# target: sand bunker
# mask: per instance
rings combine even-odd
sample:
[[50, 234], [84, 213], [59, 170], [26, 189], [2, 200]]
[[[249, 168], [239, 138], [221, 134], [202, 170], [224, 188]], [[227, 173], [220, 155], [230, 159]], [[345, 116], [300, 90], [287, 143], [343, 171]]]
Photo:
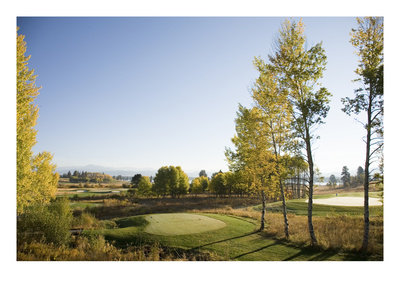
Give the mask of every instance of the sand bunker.
[[[316, 204], [326, 205], [339, 206], [364, 206], [364, 198], [362, 197], [332, 197], [334, 198], [320, 199], [313, 199], [313, 203]], [[381, 206], [383, 205], [382, 200], [381, 200], [377, 198], [371, 198], [370, 196], [369, 201], [369, 206]], [[305, 201], [308, 202], [308, 200]]]

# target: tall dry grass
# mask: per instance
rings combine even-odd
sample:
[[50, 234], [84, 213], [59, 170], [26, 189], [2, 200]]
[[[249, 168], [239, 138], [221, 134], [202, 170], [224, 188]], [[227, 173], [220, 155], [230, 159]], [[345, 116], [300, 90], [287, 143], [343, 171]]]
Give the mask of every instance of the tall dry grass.
[[[361, 249], [364, 229], [364, 221], [363, 217], [342, 216], [331, 216], [327, 217], [313, 217], [314, 230], [320, 247], [331, 250], [340, 250], [357, 252]], [[305, 244], [309, 243], [310, 239], [308, 228], [308, 221], [306, 216], [288, 215], [289, 223], [290, 241], [299, 244]], [[370, 219], [370, 228], [369, 245], [368, 254], [383, 255], [383, 217], [375, 217]], [[267, 233], [273, 235], [278, 238], [284, 238], [283, 218], [280, 214], [274, 213], [267, 214]]]
[[35, 242], [25, 243], [18, 245], [17, 256], [17, 261], [209, 261], [222, 260], [217, 254], [205, 251], [199, 252], [195, 252], [185, 251], [181, 249], [174, 249], [163, 247], [158, 244], [137, 246], [129, 246], [123, 249], [115, 247], [114, 245], [106, 241], [103, 236], [93, 237], [88, 237], [79, 236], [74, 238], [73, 242], [69, 245], [63, 245], [59, 246], [41, 242]]
[[[342, 215], [338, 216], [320, 217], [313, 217], [313, 223], [316, 236], [320, 247], [325, 250], [341, 250], [345, 251], [358, 252], [362, 245], [362, 240], [364, 229], [364, 221], [363, 217], [355, 217]], [[306, 245], [310, 244], [310, 238], [308, 228], [308, 221], [307, 216], [301, 216], [293, 214], [288, 214], [290, 236], [288, 241], [296, 245]], [[383, 256], [383, 217], [372, 217], [370, 220], [370, 227], [369, 246], [368, 253], [370, 254]], [[262, 234], [279, 239], [285, 240], [283, 215], [280, 213], [267, 212], [265, 217], [266, 221], [266, 227]], [[192, 212], [205, 212], [230, 215], [240, 217], [249, 218], [259, 222], [261, 218], [261, 212], [253, 210], [252, 208], [240, 209], [234, 209], [227, 207], [222, 208], [203, 210], [192, 210]]]

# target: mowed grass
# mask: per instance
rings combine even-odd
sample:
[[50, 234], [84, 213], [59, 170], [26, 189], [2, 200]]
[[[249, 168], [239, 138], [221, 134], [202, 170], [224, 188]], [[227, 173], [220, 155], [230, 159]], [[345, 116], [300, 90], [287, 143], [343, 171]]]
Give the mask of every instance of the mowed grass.
[[[166, 235], [157, 235], [146, 232], [146, 228], [153, 223], [148, 221], [150, 216], [154, 217], [155, 215], [145, 215], [113, 219], [120, 228], [83, 232], [86, 234], [99, 234], [104, 236], [108, 241], [112, 241], [119, 247], [127, 247], [130, 245], [146, 245], [158, 244], [166, 247], [183, 249], [193, 253], [205, 251], [215, 253], [220, 260], [266, 261], [305, 260], [351, 260], [364, 259], [358, 257], [357, 254], [342, 253], [337, 251], [321, 251], [305, 246], [298, 247], [281, 240], [268, 238], [257, 230], [259, 225], [257, 221], [247, 218], [230, 216], [219, 214], [209, 214], [197, 213], [187, 219], [197, 218], [195, 216], [202, 216], [223, 222], [226, 226], [213, 230], [190, 234]], [[163, 220], [166, 216], [162, 216], [158, 220]]]
[[129, 190], [125, 188], [77, 188], [73, 188], [71, 189], [59, 189], [57, 193], [58, 196], [76, 197], [80, 198], [81, 197], [96, 196], [101, 195], [118, 194], [122, 192]]
[[[313, 204], [313, 216], [317, 216], [321, 217], [330, 216], [342, 215], [353, 216], [362, 216], [364, 213], [364, 208], [361, 206], [354, 207], [338, 206], [323, 205]], [[304, 202], [304, 200], [300, 201], [294, 200], [289, 200], [287, 203], [287, 213], [305, 216], [308, 214], [308, 203]], [[267, 211], [274, 212], [282, 212], [283, 210], [282, 202], [270, 203], [272, 204], [267, 205]], [[383, 206], [370, 206], [369, 209], [371, 217], [376, 216], [383, 216]], [[257, 205], [253, 209], [261, 211], [263, 205]]]
[[[321, 217], [330, 216], [344, 215], [351, 216], [363, 216], [364, 212], [364, 206], [344, 206], [322, 205], [317, 204], [313, 203], [313, 216]], [[308, 214], [308, 203], [304, 201], [307, 199], [294, 199], [287, 201], [287, 212], [291, 214], [302, 215], [304, 216]], [[267, 211], [274, 212], [282, 212], [283, 210], [282, 202], [280, 200], [279, 202], [269, 203], [267, 205]], [[370, 206], [369, 209], [371, 217], [379, 216], [383, 216], [383, 206]], [[337, 196], [346, 197], [363, 197], [363, 192], [356, 192], [354, 193], [341, 193]], [[323, 195], [316, 195], [313, 199], [326, 199], [330, 198], [335, 197], [336, 194], [325, 194]], [[370, 192], [369, 195], [371, 197], [380, 198], [377, 192]], [[262, 204], [254, 206], [254, 209], [261, 212]]]
[[174, 213], [172, 214], [157, 214], [149, 215], [145, 217], [149, 224], [145, 227], [145, 232], [152, 234], [165, 236], [178, 235], [193, 234], [219, 229], [227, 225], [222, 221], [202, 215], [183, 213]]

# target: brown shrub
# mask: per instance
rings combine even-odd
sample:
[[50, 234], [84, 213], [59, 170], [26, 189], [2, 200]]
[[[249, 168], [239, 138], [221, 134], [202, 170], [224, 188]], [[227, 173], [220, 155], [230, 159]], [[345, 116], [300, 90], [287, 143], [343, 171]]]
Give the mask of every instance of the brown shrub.
[[18, 246], [17, 257], [17, 261], [189, 261], [187, 260], [199, 261], [222, 260], [217, 254], [205, 251], [201, 252], [187, 252], [181, 249], [173, 249], [165, 247], [161, 247], [159, 244], [138, 246], [130, 246], [125, 249], [119, 249], [105, 240], [103, 236], [87, 238], [88, 237], [79, 236], [74, 239], [72, 244], [68, 246], [64, 245], [60, 246], [37, 242], [25, 243]]

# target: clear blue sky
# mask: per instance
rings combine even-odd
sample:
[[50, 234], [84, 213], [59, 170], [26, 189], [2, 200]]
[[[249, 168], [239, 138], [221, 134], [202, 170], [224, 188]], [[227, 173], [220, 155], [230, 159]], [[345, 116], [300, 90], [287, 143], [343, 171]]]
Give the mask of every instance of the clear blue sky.
[[[225, 17], [221, 18], [199, 17], [131, 17], [81, 18], [24, 17], [16, 19], [20, 34], [24, 34], [28, 47], [27, 54], [32, 55], [29, 65], [37, 75], [37, 86], [43, 86], [35, 102], [39, 105], [38, 136], [34, 152], [51, 151], [58, 167], [93, 164], [111, 167], [139, 169], [144, 168], [156, 169], [165, 165], [180, 165], [187, 172], [206, 169], [209, 173], [228, 169], [224, 154], [225, 147], [232, 147], [230, 139], [235, 135], [234, 120], [239, 102], [249, 108], [252, 103], [249, 90], [257, 75], [251, 63], [255, 55], [266, 59], [272, 50], [272, 42], [285, 18], [275, 17]], [[327, 69], [321, 82], [332, 93], [330, 109], [326, 122], [317, 131], [321, 138], [315, 145], [315, 161], [322, 173], [340, 172], [345, 164], [353, 171], [364, 164], [364, 131], [361, 125], [342, 112], [340, 98], [353, 95], [357, 57], [349, 41], [349, 31], [357, 26], [355, 18], [345, 17], [303, 17], [309, 47], [321, 41], [328, 57]]]

